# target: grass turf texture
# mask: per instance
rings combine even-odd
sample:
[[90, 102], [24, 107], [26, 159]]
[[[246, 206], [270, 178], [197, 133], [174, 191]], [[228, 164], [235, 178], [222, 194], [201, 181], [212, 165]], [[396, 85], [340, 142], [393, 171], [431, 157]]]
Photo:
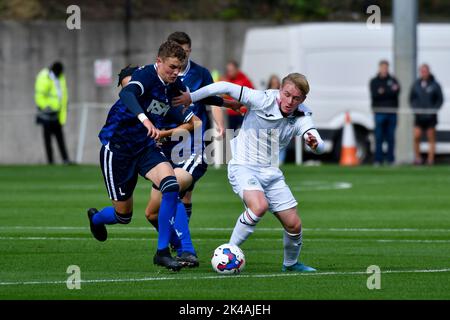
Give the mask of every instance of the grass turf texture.
[[[97, 166], [2, 166], [0, 170], [0, 299], [450, 299], [450, 167], [344, 168], [335, 166], [305, 167], [285, 166], [283, 170], [297, 200], [304, 227], [301, 261], [318, 269], [316, 276], [280, 273], [282, 258], [282, 232], [277, 219], [268, 212], [250, 239], [242, 246], [247, 258], [246, 268], [240, 276], [219, 276], [210, 267], [210, 257], [215, 248], [228, 240], [237, 217], [243, 211], [242, 203], [229, 187], [225, 169], [218, 170], [210, 169], [195, 189], [191, 233], [202, 265], [197, 269], [187, 269], [174, 273], [153, 265], [152, 258], [156, 248], [156, 233], [144, 217], [144, 209], [149, 193], [150, 183], [140, 178], [135, 194], [134, 220], [127, 226], [109, 226], [109, 240], [102, 244], [93, 239], [88, 228], [86, 209], [92, 206], [99, 208], [109, 205], [100, 170]], [[81, 270], [81, 290], [68, 290], [66, 285], [68, 265], [78, 265]], [[369, 290], [366, 285], [368, 277], [366, 270], [371, 264], [381, 267], [381, 290]]]

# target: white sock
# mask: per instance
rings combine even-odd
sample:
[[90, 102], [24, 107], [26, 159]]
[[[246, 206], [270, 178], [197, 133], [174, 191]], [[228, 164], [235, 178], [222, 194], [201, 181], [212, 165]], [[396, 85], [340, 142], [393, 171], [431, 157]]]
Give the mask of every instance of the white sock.
[[286, 266], [291, 266], [297, 263], [300, 254], [302, 243], [302, 231], [299, 232], [301, 233], [296, 234], [292, 234], [285, 231], [284, 232], [284, 240], [283, 238], [284, 246], [284, 260], [283, 264]]
[[261, 218], [256, 216], [251, 210], [247, 208], [238, 218], [234, 229], [229, 242], [231, 244], [239, 246], [253, 233], [256, 225]]

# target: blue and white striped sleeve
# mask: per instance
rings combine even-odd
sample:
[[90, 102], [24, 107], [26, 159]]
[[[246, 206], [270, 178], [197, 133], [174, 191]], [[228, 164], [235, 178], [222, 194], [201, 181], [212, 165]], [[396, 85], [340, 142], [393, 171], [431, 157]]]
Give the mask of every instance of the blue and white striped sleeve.
[[138, 96], [142, 96], [151, 86], [151, 81], [152, 77], [149, 74], [149, 66], [145, 66], [140, 68], [133, 72], [132, 77], [128, 85], [137, 86], [139, 89], [140, 95]]

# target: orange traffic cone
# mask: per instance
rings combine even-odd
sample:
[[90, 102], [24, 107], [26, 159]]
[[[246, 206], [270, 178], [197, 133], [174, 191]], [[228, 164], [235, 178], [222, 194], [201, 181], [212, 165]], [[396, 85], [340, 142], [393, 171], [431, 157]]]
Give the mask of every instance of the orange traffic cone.
[[359, 165], [359, 160], [357, 156], [357, 151], [355, 135], [349, 112], [347, 112], [345, 118], [345, 124], [343, 130], [341, 149], [340, 161], [340, 165], [345, 166], [354, 166]]

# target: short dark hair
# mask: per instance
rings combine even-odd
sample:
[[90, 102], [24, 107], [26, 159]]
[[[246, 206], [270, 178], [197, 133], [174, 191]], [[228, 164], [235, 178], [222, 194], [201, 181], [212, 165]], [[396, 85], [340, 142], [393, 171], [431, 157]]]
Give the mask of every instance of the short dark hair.
[[158, 51], [158, 57], [163, 58], [176, 58], [180, 60], [182, 62], [184, 62], [186, 58], [186, 54], [182, 47], [177, 43], [174, 41], [169, 40], [161, 44]]
[[55, 61], [51, 66], [50, 69], [57, 77], [64, 72], [64, 68], [63, 64], [59, 61]]
[[185, 32], [179, 31], [177, 31], [172, 33], [168, 36], [167, 40], [173, 41], [180, 45], [185, 45], [186, 43], [189, 47], [190, 49], [191, 45], [191, 38]]
[[118, 75], [118, 86], [120, 86], [124, 78], [125, 79], [127, 77], [132, 75], [134, 71], [138, 69], [138, 67], [136, 66], [127, 65], [125, 68], [121, 69]]
[[379, 66], [384, 65], [385, 65], [389, 66], [389, 62], [386, 60], [384, 59], [379, 62]]

